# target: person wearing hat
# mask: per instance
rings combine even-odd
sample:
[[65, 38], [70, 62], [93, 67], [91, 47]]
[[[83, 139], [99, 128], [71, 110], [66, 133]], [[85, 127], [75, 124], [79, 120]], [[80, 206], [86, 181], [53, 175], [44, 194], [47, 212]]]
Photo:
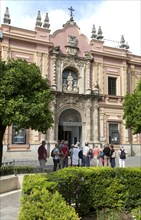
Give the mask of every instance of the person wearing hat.
[[47, 161], [47, 151], [45, 147], [46, 143], [46, 142], [47, 141], [43, 140], [41, 145], [39, 146], [38, 151], [38, 158], [41, 170], [41, 172], [44, 172], [45, 168], [45, 165]]

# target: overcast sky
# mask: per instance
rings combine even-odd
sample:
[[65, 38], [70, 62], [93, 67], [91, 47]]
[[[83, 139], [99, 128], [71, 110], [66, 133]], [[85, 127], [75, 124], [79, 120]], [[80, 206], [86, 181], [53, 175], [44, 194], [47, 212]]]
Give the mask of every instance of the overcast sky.
[[57, 29], [61, 29], [63, 24], [64, 24], [68, 21], [70, 17], [70, 13], [68, 9], [71, 5], [74, 10], [74, 19], [80, 29], [81, 33], [85, 34], [90, 40], [93, 23], [95, 26], [97, 31], [99, 26], [101, 26], [103, 33], [104, 39], [107, 39], [106, 43], [114, 47], [118, 47], [118, 42], [120, 41], [121, 35], [124, 35], [125, 41], [130, 45], [129, 51], [137, 55], [141, 55], [141, 0], [77, 0], [16, 0], [0, 0], [1, 4], [1, 8], [0, 12], [1, 16], [0, 22], [3, 23], [3, 16], [5, 12], [5, 8], [8, 6], [11, 20], [11, 25], [18, 27], [34, 30], [38, 9], [41, 13], [42, 21], [43, 22], [45, 17], [45, 13], [48, 12], [49, 18], [51, 34]]

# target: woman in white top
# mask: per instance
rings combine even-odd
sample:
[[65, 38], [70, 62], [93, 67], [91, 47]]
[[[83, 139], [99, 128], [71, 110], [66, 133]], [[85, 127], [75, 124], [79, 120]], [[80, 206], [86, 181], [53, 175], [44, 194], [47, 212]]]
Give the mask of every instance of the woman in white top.
[[78, 156], [80, 149], [79, 148], [79, 144], [77, 141], [76, 145], [73, 146], [72, 151], [72, 166], [78, 166], [79, 164], [79, 156]]

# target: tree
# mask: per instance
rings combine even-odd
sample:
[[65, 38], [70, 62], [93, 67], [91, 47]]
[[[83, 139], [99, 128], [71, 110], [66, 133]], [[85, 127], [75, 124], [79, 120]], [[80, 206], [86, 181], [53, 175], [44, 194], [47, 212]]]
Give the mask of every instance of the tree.
[[53, 114], [50, 108], [51, 101], [53, 100], [52, 92], [48, 84], [47, 79], [42, 79], [41, 72], [38, 66], [34, 63], [30, 64], [27, 61], [18, 59], [19, 60], [9, 60], [7, 63], [1, 60], [0, 61], [0, 167], [2, 162], [3, 148], [3, 140], [7, 125], [8, 126], [12, 125], [17, 125], [18, 128], [24, 128], [28, 129], [29, 128], [40, 131], [43, 133], [45, 133], [47, 129], [51, 127], [53, 122]]
[[134, 90], [133, 94], [128, 94], [125, 96], [123, 105], [124, 109], [124, 114], [123, 118], [125, 119], [126, 127], [131, 129], [133, 134], [136, 134], [141, 133], [141, 79], [140, 79], [137, 84], [135, 91]]

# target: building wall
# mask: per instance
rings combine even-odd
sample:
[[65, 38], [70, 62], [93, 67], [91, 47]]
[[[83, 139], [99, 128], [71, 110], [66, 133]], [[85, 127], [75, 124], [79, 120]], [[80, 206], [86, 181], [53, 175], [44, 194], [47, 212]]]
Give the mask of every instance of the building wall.
[[[10, 26], [6, 24], [2, 25], [3, 38], [1, 50], [2, 52], [2, 60], [8, 60], [8, 58], [19, 58], [27, 60], [29, 63], [34, 62], [40, 67], [43, 77], [47, 77], [54, 92], [55, 99], [52, 104], [52, 110], [54, 113], [54, 124], [52, 128], [48, 130], [45, 135], [30, 129], [26, 131], [26, 145], [12, 144], [12, 126], [7, 128], [5, 135], [4, 142], [5, 146], [4, 155], [6, 155], [14, 157], [12, 152], [16, 152], [15, 157], [23, 156], [27, 154], [31, 158], [35, 158], [35, 146], [39, 145], [42, 139], [47, 139], [49, 148], [52, 149], [54, 144], [58, 139], [59, 129], [59, 123], [60, 115], [67, 110], [74, 110], [80, 114], [81, 120], [76, 122], [80, 125], [77, 127], [75, 122], [65, 121], [64, 131], [72, 131], [71, 135], [81, 142], [82, 146], [86, 140], [88, 142], [93, 146], [96, 144], [109, 143], [109, 128], [110, 124], [117, 124], [119, 133], [119, 137], [120, 141], [115, 146], [124, 145], [130, 150], [130, 145], [132, 144], [138, 147], [141, 143], [141, 135], [136, 135], [132, 136], [131, 132], [125, 128], [123, 118], [123, 98], [127, 91], [132, 93], [141, 74], [141, 57], [134, 55], [125, 49], [115, 48], [104, 46], [104, 42], [102, 40], [92, 39], [90, 42], [87, 37], [81, 33], [79, 28], [74, 24], [67, 23], [62, 29], [58, 30], [51, 35], [49, 29], [36, 27], [34, 31], [27, 30]], [[75, 91], [66, 91], [62, 80], [63, 72], [67, 70], [75, 72], [77, 77], [77, 85]], [[108, 77], [116, 78], [116, 95], [108, 95]], [[72, 118], [75, 118], [75, 114], [72, 114]]]

